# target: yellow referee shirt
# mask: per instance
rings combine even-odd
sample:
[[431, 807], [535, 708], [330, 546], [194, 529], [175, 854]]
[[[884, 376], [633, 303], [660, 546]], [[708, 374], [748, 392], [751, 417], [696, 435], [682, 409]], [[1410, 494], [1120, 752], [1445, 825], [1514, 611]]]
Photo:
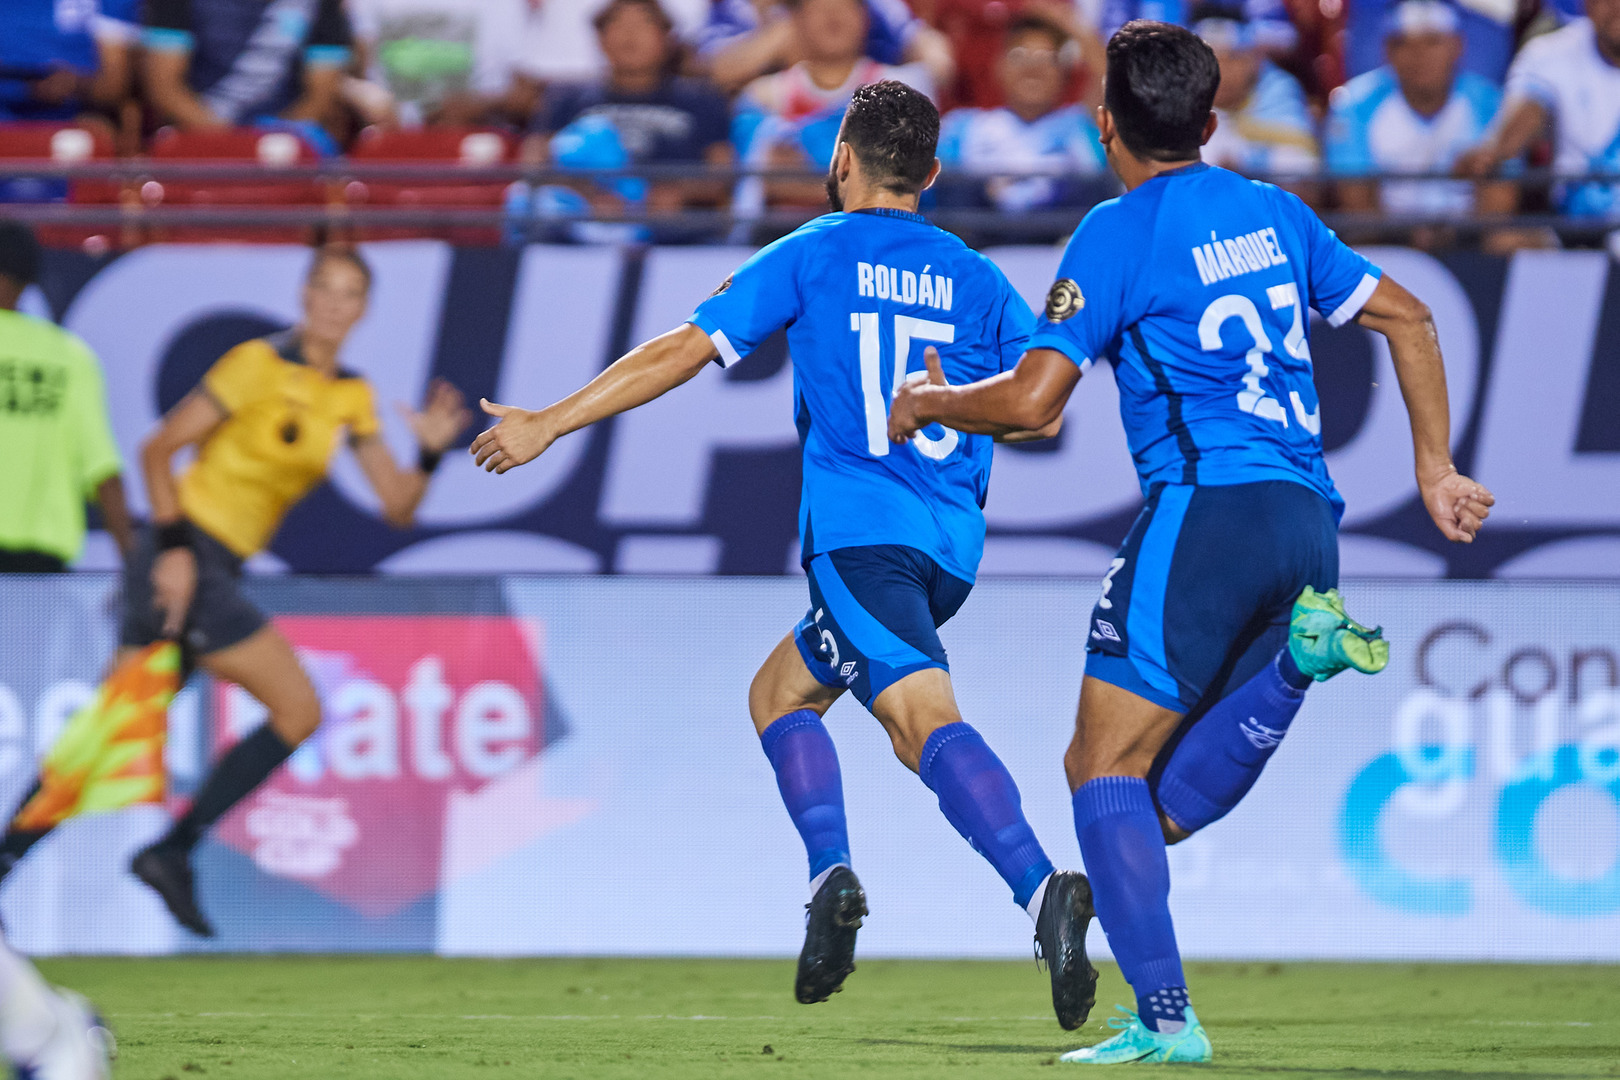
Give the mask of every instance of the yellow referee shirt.
[[81, 553], [85, 531], [85, 504], [103, 481], [121, 472], [120, 459], [108, 420], [103, 376], [95, 357], [82, 340], [54, 324], [13, 311], [0, 309], [0, 550], [43, 552], [71, 563]]
[[289, 333], [247, 342], [224, 354], [205, 375], [200, 386], [229, 415], [199, 447], [197, 458], [179, 480], [180, 506], [188, 519], [244, 558], [262, 550], [270, 541], [288, 510], [325, 477], [331, 458], [346, 430], [350, 439], [366, 438], [379, 432], [371, 388], [363, 378], [345, 372], [330, 378], [303, 362], [296, 338]]

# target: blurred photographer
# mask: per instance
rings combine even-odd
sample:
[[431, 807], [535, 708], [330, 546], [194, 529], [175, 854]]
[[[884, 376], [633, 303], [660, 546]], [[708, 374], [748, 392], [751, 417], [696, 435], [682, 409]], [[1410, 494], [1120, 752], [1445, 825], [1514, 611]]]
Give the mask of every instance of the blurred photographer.
[[61, 572], [82, 553], [86, 529], [86, 499], [97, 501], [107, 528], [123, 554], [130, 551], [135, 537], [126, 507], [120, 459], [110, 427], [102, 374], [96, 358], [82, 340], [52, 323], [17, 311], [22, 292], [39, 277], [42, 252], [30, 228], [18, 222], [0, 221], [0, 462], [0, 508], [0, 572]]

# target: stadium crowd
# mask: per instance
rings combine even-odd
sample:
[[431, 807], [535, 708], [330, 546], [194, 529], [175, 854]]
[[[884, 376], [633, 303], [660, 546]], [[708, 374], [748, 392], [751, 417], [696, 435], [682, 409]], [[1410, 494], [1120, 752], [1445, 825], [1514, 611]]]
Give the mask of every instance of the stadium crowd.
[[[1601, 219], [1620, 216], [1620, 184], [1591, 181], [1521, 182], [1521, 171], [1550, 166], [1560, 178], [1620, 172], [1620, 0], [911, 0], [527, 0], [0, 0], [0, 200], [67, 199], [67, 185], [4, 178], [10, 135], [48, 123], [72, 124], [90, 137], [52, 141], [51, 157], [72, 164], [105, 145], [108, 157], [137, 158], [180, 136], [168, 157], [187, 158], [185, 136], [244, 129], [280, 137], [257, 145], [266, 163], [338, 158], [394, 132], [493, 132], [495, 142], [462, 141], [450, 159], [465, 164], [528, 163], [553, 179], [523, 193], [522, 210], [567, 223], [559, 235], [579, 239], [659, 236], [627, 224], [596, 231], [581, 219], [721, 208], [741, 216], [824, 205], [819, 173], [830, 156], [842, 110], [857, 86], [892, 77], [925, 91], [945, 110], [940, 155], [952, 180], [933, 193], [934, 205], [1011, 213], [1085, 208], [1111, 188], [1093, 119], [1106, 36], [1133, 17], [1186, 23], [1214, 47], [1221, 65], [1220, 125], [1204, 156], [1213, 163], [1282, 182], [1320, 209], [1360, 211], [1364, 220], [1387, 218], [1402, 238], [1442, 244], [1452, 234], [1435, 223], [1534, 210]], [[1554, 236], [1522, 230], [1485, 233], [1487, 247], [1552, 243]], [[654, 176], [625, 175], [644, 166], [686, 166]]]

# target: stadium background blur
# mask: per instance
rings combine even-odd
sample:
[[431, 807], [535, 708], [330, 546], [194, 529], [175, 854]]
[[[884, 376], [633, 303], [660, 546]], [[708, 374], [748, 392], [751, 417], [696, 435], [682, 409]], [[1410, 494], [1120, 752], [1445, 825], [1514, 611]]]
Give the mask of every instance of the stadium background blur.
[[[927, 210], [994, 257], [1032, 304], [1045, 295], [1064, 238], [1089, 205], [1116, 192], [1086, 120], [1105, 34], [1134, 15], [1195, 20], [1231, 67], [1215, 161], [1286, 184], [1432, 306], [1448, 362], [1457, 463], [1498, 493], [1498, 511], [1475, 545], [1442, 546], [1418, 506], [1389, 356], [1364, 330], [1312, 325], [1328, 461], [1349, 503], [1341, 551], [1349, 590], [1395, 642], [1390, 672], [1320, 688], [1254, 796], [1228, 820], [1171, 853], [1184, 950], [1193, 959], [1620, 962], [1620, 281], [1609, 252], [1620, 215], [1613, 184], [1573, 181], [1619, 171], [1620, 118], [1601, 95], [1481, 181], [1452, 176], [1491, 128], [1514, 55], [1580, 21], [1579, 3], [1469, 3], [1449, 8], [1469, 92], [1427, 136], [1394, 138], [1374, 115], [1397, 77], [1380, 70], [1392, 5], [1326, 0], [1208, 9], [1152, 1], [804, 0], [792, 7], [739, 1], [553, 0], [321, 0], [269, 38], [274, 77], [247, 89], [228, 78], [259, 3], [0, 0], [0, 67], [0, 215], [33, 222], [47, 246], [43, 276], [21, 307], [78, 333], [103, 362], [114, 434], [127, 465], [157, 420], [230, 345], [290, 324], [311, 242], [360, 242], [378, 273], [374, 305], [344, 356], [389, 400], [416, 401], [436, 376], [477, 397], [533, 403], [566, 393], [630, 345], [683, 319], [753, 248], [819, 212], [822, 167], [847, 93], [872, 77], [913, 79], [945, 107], [947, 175]], [[801, 934], [799, 849], [746, 723], [744, 687], [763, 647], [802, 605], [794, 512], [799, 480], [788, 352], [779, 338], [737, 369], [704, 375], [670, 399], [559, 443], [537, 466], [497, 479], [447, 459], [412, 531], [389, 531], [348, 459], [251, 565], [250, 590], [304, 654], [328, 710], [324, 730], [200, 849], [200, 890], [222, 936], [190, 940], [119, 866], [161, 826], [152, 807], [80, 822], [52, 837], [8, 882], [0, 904], [12, 942], [36, 955], [371, 951], [483, 956], [791, 956]], [[1139, 500], [1107, 371], [1092, 370], [1054, 444], [998, 448], [983, 583], [946, 633], [965, 712], [1003, 752], [1058, 863], [1078, 866], [1059, 763], [1082, 667], [1084, 616]], [[863, 957], [1021, 956], [1022, 918], [894, 765], [877, 727], [843, 704], [829, 718], [843, 754], [856, 857], [874, 902]], [[96, 528], [73, 574], [0, 579], [0, 801], [12, 801], [63, 721], [91, 693], [111, 644], [116, 545]], [[244, 694], [202, 682], [176, 701], [168, 753], [174, 800], [183, 803], [210, 751], [259, 722]], [[67, 967], [139, 1016], [144, 994], [134, 974]], [[546, 986], [613, 982], [589, 966], [552, 968]], [[701, 896], [668, 889], [695, 865], [722, 886]], [[1619, 1056], [1610, 1010], [1590, 1063]], [[571, 1014], [597, 1008], [565, 995], [536, 1009]], [[1570, 166], [1570, 140], [1612, 153]], [[1405, 78], [1434, 82], [1439, 46]], [[403, 424], [387, 424], [396, 456], [412, 452]], [[1533, 1022], [1604, 1021], [1574, 1008]]]

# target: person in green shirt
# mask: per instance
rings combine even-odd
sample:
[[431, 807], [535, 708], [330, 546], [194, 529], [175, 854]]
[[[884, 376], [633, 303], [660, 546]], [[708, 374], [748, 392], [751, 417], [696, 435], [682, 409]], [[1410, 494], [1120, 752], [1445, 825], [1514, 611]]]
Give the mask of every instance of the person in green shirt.
[[0, 221], [0, 463], [0, 572], [60, 572], [82, 552], [86, 527], [86, 499], [98, 502], [104, 524], [122, 553], [131, 550], [134, 534], [126, 505], [119, 454], [110, 429], [103, 378], [97, 359], [82, 340], [54, 324], [16, 311], [23, 291], [38, 278], [42, 254], [32, 231], [23, 223]]

